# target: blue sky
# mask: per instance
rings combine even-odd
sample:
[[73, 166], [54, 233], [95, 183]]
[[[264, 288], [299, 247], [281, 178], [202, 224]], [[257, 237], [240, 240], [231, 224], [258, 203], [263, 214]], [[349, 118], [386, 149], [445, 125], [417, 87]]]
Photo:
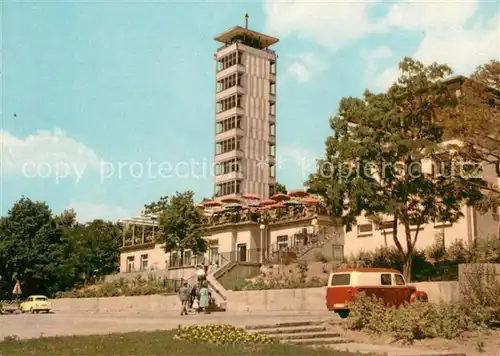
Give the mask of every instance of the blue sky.
[[[1, 205], [2, 216], [21, 195], [45, 201], [57, 212], [73, 206], [82, 221], [98, 217], [113, 219], [138, 213], [144, 204], [161, 196], [188, 189], [195, 190], [198, 200], [213, 193], [213, 180], [209, 168], [213, 159], [214, 83], [215, 76], [213, 55], [219, 45], [212, 37], [235, 25], [242, 25], [244, 13], [250, 13], [250, 28], [279, 37], [280, 41], [275, 48], [279, 52], [277, 121], [278, 181], [290, 188], [300, 188], [316, 157], [322, 155], [326, 136], [330, 134], [328, 119], [335, 111], [341, 96], [360, 96], [365, 88], [383, 91], [397, 76], [397, 63], [403, 56], [412, 56], [425, 62], [436, 61], [448, 63], [459, 73], [468, 74], [479, 64], [500, 56], [499, 2], [442, 2], [437, 3], [344, 1], [340, 2], [160, 2], [20, 2], [4, 1], [2, 5], [2, 186]], [[192, 173], [179, 164], [177, 173], [160, 178], [158, 168], [163, 161], [163, 167], [188, 161], [194, 167]], [[203, 174], [202, 163], [208, 167]]]

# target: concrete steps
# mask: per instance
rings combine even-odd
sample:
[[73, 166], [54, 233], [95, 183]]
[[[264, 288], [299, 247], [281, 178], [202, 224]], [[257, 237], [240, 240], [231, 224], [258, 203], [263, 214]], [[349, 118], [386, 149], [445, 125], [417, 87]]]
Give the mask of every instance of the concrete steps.
[[247, 331], [263, 334], [277, 339], [281, 342], [304, 345], [330, 345], [351, 343], [351, 341], [344, 338], [337, 332], [329, 332], [324, 325], [324, 321], [306, 321], [302, 322], [292, 322], [273, 324], [245, 326]]

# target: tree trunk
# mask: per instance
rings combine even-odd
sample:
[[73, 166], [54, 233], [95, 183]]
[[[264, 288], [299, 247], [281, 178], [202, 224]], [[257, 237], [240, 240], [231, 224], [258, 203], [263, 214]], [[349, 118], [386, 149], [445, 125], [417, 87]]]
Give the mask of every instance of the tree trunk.
[[411, 282], [412, 272], [412, 268], [413, 256], [414, 255], [409, 253], [404, 256], [403, 267], [403, 275], [407, 283]]

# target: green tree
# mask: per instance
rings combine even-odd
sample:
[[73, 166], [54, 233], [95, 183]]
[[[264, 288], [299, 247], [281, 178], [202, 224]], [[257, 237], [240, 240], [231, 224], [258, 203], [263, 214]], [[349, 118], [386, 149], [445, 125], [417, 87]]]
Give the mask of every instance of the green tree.
[[23, 295], [45, 292], [51, 293], [57, 286], [57, 266], [59, 262], [55, 257], [60, 249], [62, 233], [58, 228], [49, 208], [45, 203], [33, 201], [27, 198], [23, 197], [13, 205], [8, 214], [1, 222], [0, 229], [0, 250], [2, 285], [2, 294], [6, 297], [11, 295], [14, 280], [19, 279], [22, 287]]
[[202, 212], [194, 206], [194, 192], [190, 191], [182, 192], [178, 192], [170, 198], [163, 213], [159, 217], [159, 236], [157, 243], [165, 243], [165, 252], [180, 251], [182, 259], [185, 250], [189, 249], [196, 253], [206, 251], [206, 242], [203, 238], [203, 234], [204, 228], [202, 222]]
[[[486, 184], [482, 180], [463, 173], [464, 167], [451, 163], [460, 161], [458, 154], [443, 148], [443, 127], [436, 122], [437, 110], [445, 105], [454, 105], [443, 78], [452, 72], [448, 66], [436, 64], [427, 66], [406, 57], [400, 64], [401, 75], [398, 80], [386, 93], [376, 94], [366, 91], [363, 98], [345, 98], [340, 101], [338, 114], [329, 121], [334, 134], [326, 141], [326, 157], [318, 162], [318, 171], [312, 175], [307, 183], [312, 191], [325, 197], [331, 214], [339, 219], [349, 232], [361, 214], [371, 218], [381, 214], [392, 221], [392, 239], [403, 260], [403, 272], [407, 281], [411, 280], [412, 262], [420, 226], [436, 220], [454, 222], [461, 217], [461, 207], [464, 203], [473, 204], [482, 200], [484, 196], [480, 188]], [[441, 175], [422, 174], [421, 163], [426, 161], [443, 162]], [[460, 168], [460, 175], [454, 170]], [[398, 232], [402, 225], [402, 235]]]
[[[458, 78], [461, 85], [461, 95], [455, 97], [456, 105], [445, 107], [441, 110], [438, 118], [450, 136], [460, 139], [463, 145], [459, 148], [463, 155], [467, 156], [474, 160], [479, 160], [485, 163], [489, 163], [495, 166], [500, 177], [500, 61], [493, 60], [483, 65], [479, 66], [469, 78], [462, 77]], [[492, 209], [500, 200], [500, 190], [496, 182], [490, 182], [488, 189], [488, 199], [483, 202], [487, 204], [483, 210]]]
[[154, 214], [159, 213], [165, 210], [167, 207], [169, 201], [169, 197], [167, 196], [162, 196], [156, 201], [144, 205], [144, 214]]
[[278, 181], [276, 184], [276, 189], [275, 187], [276, 193], [287, 194], [287, 189], [285, 185], [281, 184]]

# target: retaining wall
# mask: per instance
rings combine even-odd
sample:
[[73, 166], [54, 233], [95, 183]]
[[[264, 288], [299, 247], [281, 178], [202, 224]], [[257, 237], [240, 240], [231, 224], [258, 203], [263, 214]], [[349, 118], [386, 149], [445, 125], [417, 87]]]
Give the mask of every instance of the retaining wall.
[[[237, 312], [289, 311], [325, 311], [325, 287], [316, 288], [248, 291], [227, 291], [227, 310]], [[176, 311], [180, 309], [179, 301], [177, 295], [153, 295], [151, 296], [115, 297], [103, 298], [70, 298], [53, 300], [53, 311], [58, 312], [83, 312], [98, 313], [135, 311], [133, 312]], [[429, 296], [430, 301], [436, 302], [440, 300], [451, 302], [458, 299], [459, 286], [457, 282], [423, 282], [419, 283], [413, 283], [418, 289], [426, 292]]]

